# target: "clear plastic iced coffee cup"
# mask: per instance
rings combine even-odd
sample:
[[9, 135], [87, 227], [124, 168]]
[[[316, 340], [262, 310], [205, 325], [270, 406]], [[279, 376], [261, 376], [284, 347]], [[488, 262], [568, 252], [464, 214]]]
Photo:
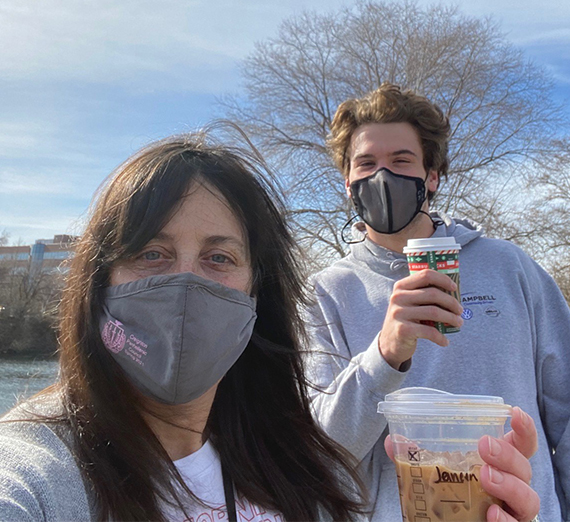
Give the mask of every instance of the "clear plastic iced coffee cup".
[[386, 415], [393, 444], [403, 522], [472, 522], [485, 521], [488, 508], [493, 504], [502, 504], [482, 489], [479, 470], [484, 463], [477, 451], [478, 440], [485, 434], [502, 439], [506, 420], [511, 416], [511, 406], [504, 404], [502, 397], [470, 395], [457, 395], [429, 388], [406, 388], [387, 395], [385, 401], [378, 403], [378, 412]]

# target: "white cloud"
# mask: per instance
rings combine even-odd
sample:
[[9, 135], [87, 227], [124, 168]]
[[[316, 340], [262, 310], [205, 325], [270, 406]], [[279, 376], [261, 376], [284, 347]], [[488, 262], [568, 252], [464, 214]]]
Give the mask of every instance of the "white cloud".
[[28, 172], [20, 170], [4, 169], [0, 171], [0, 194], [18, 197], [23, 195], [36, 194], [48, 195], [51, 194], [64, 195], [74, 193], [72, 186], [69, 179], [52, 173], [40, 172]]
[[63, 234], [80, 235], [83, 229], [84, 225], [82, 218], [70, 214], [50, 213], [51, 208], [34, 216], [29, 214], [23, 215], [16, 213], [7, 213], [0, 211], [0, 231], [7, 231], [10, 244], [33, 244], [36, 239], [48, 239], [58, 234]]
[[0, 122], [0, 157], [19, 156], [26, 151], [30, 150], [38, 145], [38, 136], [33, 133], [29, 125], [23, 123], [5, 122]]
[[[0, 74], [9, 81], [28, 79], [86, 82], [96, 84], [119, 85], [131, 92], [150, 92], [157, 90], [185, 89], [215, 92], [227, 91], [227, 83], [235, 79], [235, 63], [253, 49], [254, 42], [274, 35], [281, 20], [305, 9], [333, 11], [352, 2], [345, 0], [282, 0], [278, 2], [262, 0], [111, 0], [4, 0], [0, 5]], [[569, 42], [570, 2], [547, 0], [538, 6], [535, 1], [521, 0], [515, 4], [510, 0], [465, 0], [457, 2], [461, 11], [472, 16], [494, 15], [514, 42], [521, 45], [530, 45], [539, 38]], [[431, 5], [433, 0], [421, 0], [420, 4]]]
[[141, 88], [140, 75], [152, 84], [150, 88], [162, 88], [176, 79], [179, 87], [201, 85], [196, 71], [220, 70], [229, 67], [251, 49], [253, 45], [247, 22], [257, 24], [253, 19], [235, 23], [247, 10], [234, 3], [228, 9], [221, 5], [203, 0], [182, 1], [178, 0], [99, 0], [95, 1], [79, 0], [7, 0], [0, 5], [0, 47], [3, 51], [0, 57], [0, 71], [9, 79], [35, 78], [119, 84]]
[[[0, 73], [10, 80], [31, 79], [92, 82], [99, 84], [120, 84], [132, 90], [179, 88], [211, 90], [216, 82], [209, 76], [234, 68], [236, 61], [248, 54], [253, 48], [254, 41], [273, 35], [281, 20], [295, 12], [316, 7], [328, 10], [340, 7], [345, 0], [283, 0], [279, 2], [260, 0], [44, 0], [4, 0], [0, 5], [0, 49]], [[222, 81], [219, 90], [225, 90]]]
[[163, 0], [159, 2], [147, 0], [103, 0], [91, 1], [45, 0], [38, 2], [31, 0], [9, 0], [0, 6], [0, 45], [3, 50], [0, 60], [0, 70], [10, 79], [31, 78], [36, 77], [86, 81], [98, 83], [126, 83], [139, 73], [171, 76], [187, 68], [223, 66], [235, 51], [216, 38], [209, 39], [199, 15], [202, 1]]

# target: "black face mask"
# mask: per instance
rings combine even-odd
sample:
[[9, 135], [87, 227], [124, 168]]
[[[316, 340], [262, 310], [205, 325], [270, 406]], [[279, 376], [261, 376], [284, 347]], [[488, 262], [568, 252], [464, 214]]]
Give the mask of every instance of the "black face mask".
[[364, 222], [377, 232], [383, 234], [394, 234], [405, 228], [415, 217], [419, 213], [426, 198], [425, 180], [420, 178], [396, 174], [385, 168], [381, 168], [369, 177], [357, 180], [350, 184], [352, 199], [356, 212]]

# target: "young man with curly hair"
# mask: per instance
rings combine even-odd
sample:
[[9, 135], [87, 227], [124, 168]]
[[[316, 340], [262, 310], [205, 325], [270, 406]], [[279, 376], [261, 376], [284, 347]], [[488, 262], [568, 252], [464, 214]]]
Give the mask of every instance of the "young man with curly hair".
[[[552, 278], [518, 247], [506, 241], [484, 237], [482, 229], [466, 219], [455, 219], [430, 209], [430, 202], [448, 168], [449, 121], [439, 108], [421, 95], [386, 84], [360, 99], [348, 100], [339, 106], [332, 124], [329, 146], [334, 160], [344, 176], [346, 191], [362, 221], [352, 226], [351, 253], [314, 277], [315, 304], [309, 312], [312, 355], [309, 360], [311, 374], [320, 391], [313, 392], [313, 408], [326, 432], [356, 456], [370, 487], [374, 522], [399, 520], [400, 510], [395, 468], [382, 445], [388, 433], [386, 419], [376, 412], [376, 404], [396, 389], [412, 386], [433, 387], [454, 393], [496, 395], [528, 412], [537, 426], [539, 447], [532, 462], [532, 485], [541, 498], [540, 520], [552, 522], [570, 517], [570, 361], [570, 310]], [[410, 276], [403, 248], [410, 238], [452, 237], [460, 244], [461, 304], [449, 294], [458, 288], [448, 276], [428, 269]], [[533, 517], [530, 495], [509, 508], [518, 521]], [[460, 327], [460, 331], [446, 336], [425, 321], [437, 321]], [[532, 424], [532, 420], [517, 409], [511, 425]]]

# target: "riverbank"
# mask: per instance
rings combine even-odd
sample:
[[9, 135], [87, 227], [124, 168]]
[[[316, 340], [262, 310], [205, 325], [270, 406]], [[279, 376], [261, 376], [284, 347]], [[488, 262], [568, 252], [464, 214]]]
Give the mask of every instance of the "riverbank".
[[58, 354], [54, 352], [30, 351], [19, 351], [9, 350], [1, 351], [0, 349], [0, 361], [8, 360], [33, 361], [58, 361]]
[[57, 358], [52, 357], [46, 358], [37, 355], [27, 356], [20, 354], [13, 356], [6, 356], [5, 354], [0, 356], [0, 416], [12, 407], [18, 402], [36, 393], [55, 382], [57, 378], [58, 366]]

